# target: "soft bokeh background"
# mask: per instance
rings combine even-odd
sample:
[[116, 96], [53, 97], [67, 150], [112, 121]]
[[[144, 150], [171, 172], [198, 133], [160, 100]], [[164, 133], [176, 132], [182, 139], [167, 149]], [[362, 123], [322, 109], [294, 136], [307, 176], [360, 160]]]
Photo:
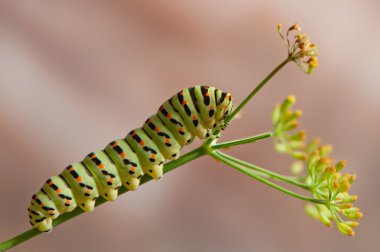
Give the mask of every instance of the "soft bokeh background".
[[[59, 173], [68, 163], [80, 160], [90, 151], [102, 148], [111, 140], [123, 136], [131, 129], [140, 125], [163, 101], [182, 88], [198, 84], [207, 84], [232, 92], [237, 103], [285, 57], [285, 49], [276, 32], [277, 23], [282, 22], [286, 28], [296, 20], [320, 47], [320, 66], [312, 76], [305, 75], [293, 64], [286, 66], [245, 109], [242, 119], [233, 122], [224, 134], [224, 139], [238, 138], [271, 130], [270, 113], [274, 105], [289, 94], [298, 96], [297, 107], [305, 110], [301, 125], [308, 130], [309, 136], [318, 136], [335, 146], [334, 158], [348, 160], [348, 171], [359, 175], [351, 191], [361, 196], [357, 204], [365, 214], [355, 238], [349, 238], [311, 219], [304, 213], [302, 203], [208, 158], [202, 158], [168, 174], [159, 182], [148, 183], [135, 192], [124, 195], [115, 202], [103, 205], [90, 214], [85, 214], [45, 234], [16, 247], [15, 251], [107, 251], [112, 248], [116, 251], [375, 251], [380, 227], [379, 175], [379, 130], [380, 126], [379, 47], [380, 5], [378, 1], [256, 1], [250, 0], [210, 1], [16, 1], [0, 1], [0, 214], [0, 242], [29, 228], [26, 208], [32, 195], [48, 177]], [[291, 159], [273, 153], [272, 144], [269, 140], [235, 149], [229, 153], [276, 171], [286, 173]]]

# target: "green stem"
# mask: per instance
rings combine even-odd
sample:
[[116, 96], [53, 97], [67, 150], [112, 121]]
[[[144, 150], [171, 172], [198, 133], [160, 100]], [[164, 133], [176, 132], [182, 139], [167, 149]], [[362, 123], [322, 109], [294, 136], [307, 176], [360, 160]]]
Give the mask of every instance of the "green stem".
[[225, 121], [225, 124], [228, 124], [240, 111], [261, 89], [271, 78], [289, 62], [292, 60], [292, 59], [288, 57], [286, 60], [285, 60], [274, 69], [258, 86], [248, 95], [228, 117]]
[[296, 193], [282, 187], [265, 179], [254, 173], [248, 168], [243, 167], [227, 159], [221, 155], [219, 154], [221, 153], [216, 151], [211, 154], [210, 155], [228, 165], [257, 180], [274, 188], [289, 195], [299, 199], [317, 204], [321, 204], [326, 205], [326, 201], [312, 198], [302, 195]]
[[268, 132], [262, 134], [250, 137], [244, 138], [226, 142], [220, 143], [213, 145], [212, 144], [212, 149], [216, 149], [227, 148], [238, 145], [251, 143], [254, 142], [267, 138], [274, 136], [272, 132]]
[[[206, 154], [205, 150], [203, 146], [201, 146], [184, 155], [176, 160], [174, 160], [164, 165], [164, 174], [176, 168], [193, 160]], [[32, 238], [43, 233], [37, 230], [39, 229], [33, 228], [29, 230], [8, 240], [1, 243], [0, 246], [0, 251], [4, 251], [11, 248]], [[53, 221], [53, 228], [85, 212], [79, 208], [77, 208], [71, 212], [60, 215], [57, 219]], [[144, 184], [153, 179], [147, 175], [144, 175], [141, 179], [141, 183], [139, 184]], [[96, 207], [106, 202], [106, 200], [99, 197], [96, 202]], [[124, 187], [119, 188], [119, 195], [126, 193], [129, 190]]]
[[255, 165], [236, 158], [219, 151], [217, 153], [221, 156], [229, 160], [238, 164], [254, 170], [264, 174], [268, 176], [268, 178], [280, 180], [294, 185], [309, 191], [310, 189], [308, 186], [303, 183], [301, 183], [297, 181], [290, 177], [284, 176], [280, 174], [270, 171], [261, 167]]

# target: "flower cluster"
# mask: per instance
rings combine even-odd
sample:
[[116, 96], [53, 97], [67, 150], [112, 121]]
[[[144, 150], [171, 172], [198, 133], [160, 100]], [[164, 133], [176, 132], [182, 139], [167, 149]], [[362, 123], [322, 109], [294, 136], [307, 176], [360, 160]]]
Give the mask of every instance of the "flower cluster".
[[[340, 173], [346, 165], [346, 161], [342, 160], [334, 164], [334, 160], [329, 156], [332, 150], [331, 145], [320, 145], [318, 140], [314, 140], [306, 147], [306, 153], [308, 157], [306, 161], [307, 171], [307, 175], [305, 179], [305, 183], [309, 188], [315, 198], [324, 200], [328, 203], [324, 205], [315, 205], [307, 204], [305, 207], [305, 211], [312, 217], [319, 220], [328, 227], [332, 226], [332, 221], [335, 222], [340, 232], [346, 235], [352, 236], [356, 233], [352, 229], [360, 224], [354, 220], [360, 219], [363, 215], [358, 208], [354, 207], [352, 203], [358, 199], [358, 196], [349, 194], [348, 191], [350, 189], [351, 185], [356, 179], [355, 175]], [[342, 215], [346, 217], [349, 221], [343, 220]]]
[[296, 175], [303, 171], [303, 164], [302, 160], [306, 160], [306, 154], [302, 150], [305, 146], [306, 135], [305, 131], [299, 131], [292, 133], [299, 125], [298, 118], [302, 115], [302, 111], [298, 110], [292, 111], [292, 106], [296, 100], [295, 96], [288, 96], [281, 104], [277, 104], [272, 114], [272, 122], [274, 126], [274, 134], [275, 148], [277, 152], [281, 153], [285, 153], [290, 155], [297, 160], [292, 166], [292, 173]]
[[[306, 135], [304, 131], [299, 131], [293, 134], [289, 132], [298, 128], [298, 123], [297, 119], [302, 115], [301, 111], [293, 111], [292, 106], [295, 102], [295, 96], [289, 96], [280, 104], [275, 107], [272, 115], [272, 119], [274, 126], [274, 132], [275, 148], [278, 152], [290, 155], [297, 160], [292, 166], [292, 170], [293, 174], [299, 174], [307, 167], [306, 175], [298, 180], [303, 182], [308, 190], [312, 193], [314, 198], [325, 202], [325, 204], [306, 204], [305, 211], [312, 217], [319, 220], [328, 227], [332, 226], [332, 222], [335, 222], [340, 232], [346, 235], [352, 236], [355, 234], [353, 228], [359, 225], [357, 221], [363, 216], [359, 209], [354, 207], [352, 203], [356, 201], [358, 196], [347, 193], [353, 182], [357, 179], [355, 175], [341, 173], [347, 162], [342, 160], [334, 164], [334, 160], [330, 156], [332, 149], [332, 145], [321, 145], [320, 139], [314, 139], [307, 144], [305, 143]], [[343, 220], [344, 215], [348, 220]]]
[[[309, 37], [305, 34], [301, 32], [301, 27], [296, 23], [288, 29], [285, 37], [282, 33], [282, 26], [280, 23], [278, 26], [278, 31], [281, 37], [284, 41], [287, 47], [288, 51], [288, 55], [289, 59], [295, 62], [304, 72], [309, 74], [313, 72], [318, 65], [318, 61], [316, 56], [318, 55], [318, 48], [315, 44], [311, 42]], [[294, 31], [296, 33], [292, 38], [291, 35]]]

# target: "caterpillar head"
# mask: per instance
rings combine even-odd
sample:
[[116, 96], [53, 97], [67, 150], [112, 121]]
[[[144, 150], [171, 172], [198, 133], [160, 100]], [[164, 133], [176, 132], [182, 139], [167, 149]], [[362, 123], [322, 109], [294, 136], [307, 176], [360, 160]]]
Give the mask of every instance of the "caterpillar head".
[[224, 122], [229, 115], [231, 114], [233, 106], [233, 100], [231, 94], [229, 93], [222, 92], [222, 94], [220, 98], [218, 98], [217, 105], [216, 117], [217, 125], [222, 129], [223, 129], [225, 125]]

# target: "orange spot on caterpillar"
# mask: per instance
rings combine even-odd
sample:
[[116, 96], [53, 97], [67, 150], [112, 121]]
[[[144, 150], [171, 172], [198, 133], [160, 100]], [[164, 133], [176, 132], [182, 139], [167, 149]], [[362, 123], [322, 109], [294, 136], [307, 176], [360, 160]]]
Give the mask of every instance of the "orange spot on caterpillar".
[[171, 113], [168, 113], [167, 116], [168, 119], [171, 119], [172, 117]]
[[131, 134], [133, 136], [137, 134], [135, 131], [132, 131]]
[[127, 156], [125, 152], [123, 152], [119, 155], [123, 158]]
[[150, 117], [147, 122], [147, 123], [151, 123], [152, 121], [152, 119]]
[[82, 180], [82, 177], [80, 176], [79, 176], [75, 179], [79, 182], [83, 181]]
[[192, 118], [192, 120], [196, 120], [197, 119], [196, 115], [193, 115]]
[[131, 166], [130, 171], [135, 171], [136, 167], [135, 166]]
[[54, 214], [56, 212], [53, 210], [49, 210], [49, 214]]
[[180, 126], [179, 131], [184, 132], [184, 128], [182, 126], [181, 128]]
[[89, 189], [88, 189], [84, 192], [87, 194], [91, 194], [91, 190]]
[[111, 146], [114, 147], [118, 146], [117, 142], [116, 142]]
[[154, 154], [152, 154], [151, 157], [153, 159], [155, 159], [156, 155]]
[[74, 171], [74, 167], [70, 167], [72, 168], [69, 168], [68, 172], [69, 170], [69, 172]]
[[156, 126], [154, 130], [156, 132], [160, 131], [158, 130], [160, 129]]
[[98, 169], [104, 169], [105, 167], [105, 165], [104, 164], [100, 164], [98, 167], [100, 168]]
[[209, 93], [205, 93], [205, 96], [208, 97], [209, 95]]
[[62, 190], [59, 188], [55, 191], [58, 193], [61, 193]]
[[210, 110], [214, 110], [214, 106], [212, 104], [210, 107]]
[[52, 185], [53, 183], [54, 182], [50, 180], [48, 184], [48, 185]]
[[182, 105], [186, 105], [187, 104], [187, 100], [184, 100], [182, 103]]
[[110, 178], [109, 179], [108, 181], [112, 183], [114, 179], [112, 177]]
[[96, 158], [96, 155], [94, 154], [89, 157], [92, 159]]
[[65, 203], [68, 204], [70, 204], [71, 200], [66, 199]]
[[184, 92], [182, 91], [178, 94], [183, 95], [184, 95]]
[[143, 146], [145, 145], [145, 141], [143, 140], [141, 140], [140, 145]]
[[171, 142], [170, 141], [170, 138], [166, 138], [165, 141], [167, 143]]
[[225, 109], [226, 107], [225, 103], [224, 105], [223, 103], [222, 108]]

